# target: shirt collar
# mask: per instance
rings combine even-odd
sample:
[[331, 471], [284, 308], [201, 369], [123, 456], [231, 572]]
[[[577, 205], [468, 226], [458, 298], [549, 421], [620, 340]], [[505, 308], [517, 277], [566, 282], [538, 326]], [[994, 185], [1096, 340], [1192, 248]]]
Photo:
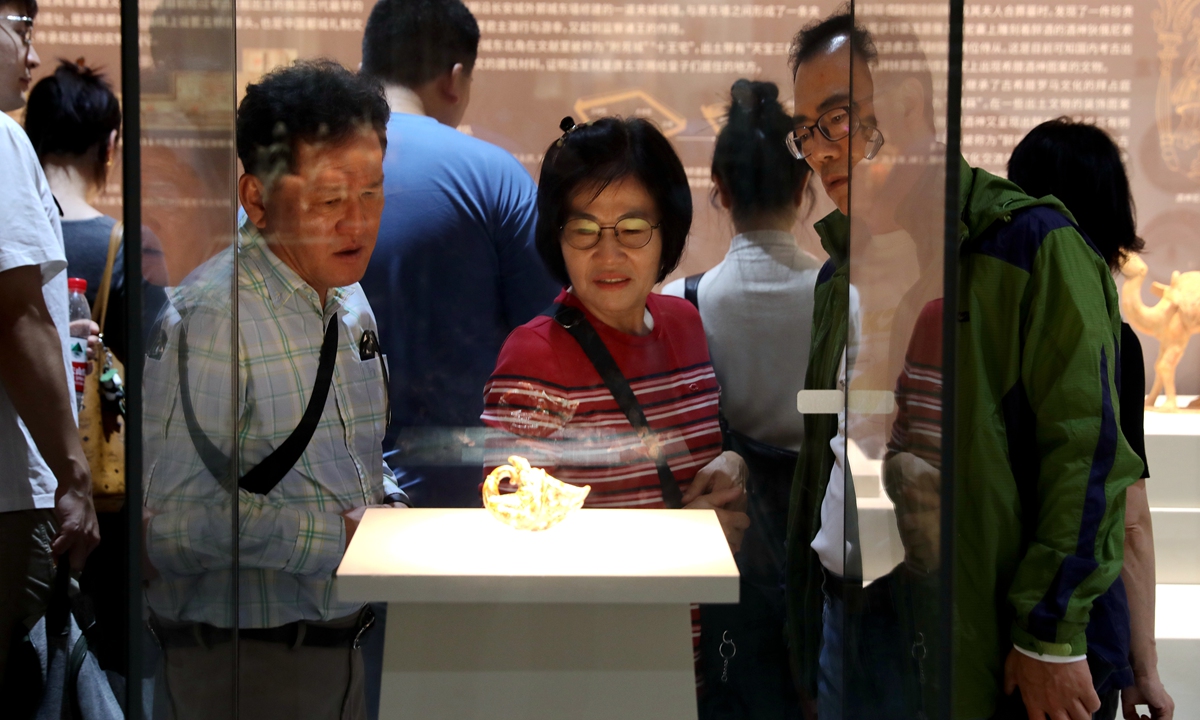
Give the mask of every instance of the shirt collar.
[[793, 235], [788, 231], [768, 230], [761, 230], [742, 233], [734, 236], [731, 241], [731, 251], [754, 247], [787, 247], [792, 248], [796, 247], [796, 241]]
[[247, 260], [259, 267], [263, 285], [268, 297], [275, 307], [280, 307], [290, 299], [294, 294], [299, 293], [316, 309], [321, 310], [323, 316], [335, 312], [341, 308], [348, 294], [347, 288], [342, 287], [330, 288], [324, 310], [319, 307], [320, 298], [315, 290], [269, 248], [259, 229], [247, 218], [240, 230], [240, 249]]

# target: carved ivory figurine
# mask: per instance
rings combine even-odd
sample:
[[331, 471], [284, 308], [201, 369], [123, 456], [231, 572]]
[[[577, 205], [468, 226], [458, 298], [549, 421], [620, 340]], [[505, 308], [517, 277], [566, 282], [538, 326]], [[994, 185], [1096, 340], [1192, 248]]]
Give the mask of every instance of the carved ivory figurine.
[[1162, 299], [1152, 307], [1144, 305], [1141, 296], [1141, 289], [1149, 269], [1138, 255], [1130, 255], [1120, 270], [1126, 279], [1121, 295], [1121, 308], [1126, 321], [1137, 330], [1155, 337], [1159, 342], [1159, 350], [1155, 365], [1155, 380], [1146, 401], [1147, 408], [1153, 408], [1159, 393], [1165, 389], [1166, 397], [1164, 404], [1159, 410], [1171, 412], [1177, 410], [1175, 379], [1175, 371], [1186, 349], [1190, 336], [1200, 331], [1200, 272], [1194, 271], [1183, 273], [1173, 272], [1170, 285], [1152, 282], [1151, 292]]

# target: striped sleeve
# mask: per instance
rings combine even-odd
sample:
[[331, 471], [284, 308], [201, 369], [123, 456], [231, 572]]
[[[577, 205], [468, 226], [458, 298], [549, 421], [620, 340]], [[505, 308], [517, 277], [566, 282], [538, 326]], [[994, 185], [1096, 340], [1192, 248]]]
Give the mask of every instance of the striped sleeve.
[[[514, 332], [502, 351], [497, 368], [485, 389], [485, 408], [482, 418], [485, 424], [511, 434], [490, 437], [485, 456], [485, 472], [506, 462], [508, 454], [520, 454], [565, 482], [593, 487], [586, 504], [591, 507], [663, 507], [662, 488], [654, 462], [621, 409], [588, 362], [574, 362], [574, 340], [563, 332], [561, 347], [524, 328]], [[672, 473], [684, 490], [699, 470], [722, 451], [718, 417], [719, 389], [710, 362], [704, 362], [629, 378], [631, 387], [666, 453]], [[572, 361], [562, 362], [566, 354]]]
[[913, 330], [901, 374], [897, 381], [896, 396], [897, 413], [888, 445], [888, 456], [903, 452], [910, 452], [936, 468], [941, 464], [942, 388], [942, 298], [929, 302], [922, 311]]

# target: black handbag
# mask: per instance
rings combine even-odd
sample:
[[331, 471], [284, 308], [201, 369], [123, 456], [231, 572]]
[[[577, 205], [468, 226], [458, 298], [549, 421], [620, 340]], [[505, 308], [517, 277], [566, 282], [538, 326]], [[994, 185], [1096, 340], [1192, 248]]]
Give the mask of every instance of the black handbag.
[[704, 683], [699, 716], [706, 720], [745, 719], [762, 720], [800, 717], [800, 702], [792, 678], [786, 637], [785, 546], [790, 489], [798, 454], [764, 443], [727, 428], [725, 447], [741, 455], [748, 465], [747, 509], [751, 521], [735, 559], [740, 571], [740, 602], [727, 605], [701, 604], [701, 653]]
[[[747, 507], [750, 523], [735, 559], [741, 575], [739, 604], [733, 605], [701, 605], [701, 653], [705, 686], [700, 705], [700, 717], [706, 720], [800, 718], [799, 697], [792, 679], [786, 636], [785, 547], [791, 486], [798, 457], [796, 452], [755, 440], [727, 427], [722, 420], [726, 449], [739, 453], [748, 465]], [[701, 273], [685, 278], [684, 297], [697, 309]]]

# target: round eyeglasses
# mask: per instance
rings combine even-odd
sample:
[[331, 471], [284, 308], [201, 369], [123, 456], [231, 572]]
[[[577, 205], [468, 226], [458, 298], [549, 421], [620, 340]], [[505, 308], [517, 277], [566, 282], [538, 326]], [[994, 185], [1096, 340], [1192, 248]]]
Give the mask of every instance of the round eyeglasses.
[[603, 226], [592, 220], [579, 218], [568, 221], [561, 229], [563, 240], [572, 247], [579, 250], [587, 250], [597, 246], [604, 230], [612, 230], [618, 242], [623, 246], [630, 249], [638, 249], [646, 246], [650, 241], [654, 232], [661, 224], [653, 224], [642, 218], [630, 217], [621, 220], [611, 226]]
[[14, 31], [20, 37], [27, 53], [32, 46], [33, 36], [33, 30], [34, 18], [23, 15], [6, 15], [5, 19], [15, 23], [25, 23], [25, 28], [21, 31]]
[[869, 160], [874, 158], [884, 143], [883, 133], [877, 128], [863, 123], [855, 113], [846, 107], [832, 108], [820, 116], [814, 124], [806, 126], [797, 124], [792, 133], [785, 137], [785, 144], [795, 159], [805, 159], [813, 153], [815, 148], [815, 137], [817, 131], [830, 142], [836, 142], [863, 131], [866, 142], [864, 157]]

